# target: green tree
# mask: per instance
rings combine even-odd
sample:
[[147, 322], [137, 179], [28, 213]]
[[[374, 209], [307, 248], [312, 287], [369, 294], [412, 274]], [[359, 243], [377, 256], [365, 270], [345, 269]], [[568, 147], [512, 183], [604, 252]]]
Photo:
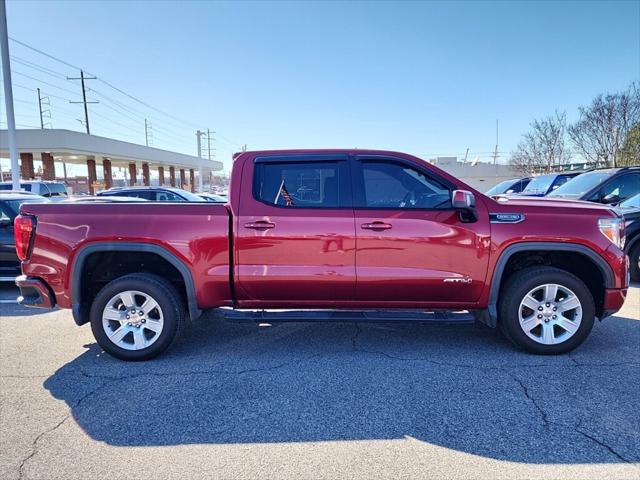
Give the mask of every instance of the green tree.
[[616, 158], [616, 164], [619, 166], [636, 166], [640, 165], [640, 123], [637, 123], [629, 130], [623, 146], [617, 153]]

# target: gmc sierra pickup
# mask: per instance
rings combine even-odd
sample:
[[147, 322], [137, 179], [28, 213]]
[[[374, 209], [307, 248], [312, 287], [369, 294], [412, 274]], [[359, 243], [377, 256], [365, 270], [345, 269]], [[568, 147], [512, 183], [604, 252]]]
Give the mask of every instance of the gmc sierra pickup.
[[15, 222], [16, 250], [22, 262], [22, 275], [17, 280], [21, 305], [70, 308], [78, 326], [89, 322], [98, 344], [109, 354], [128, 361], [152, 358], [169, 348], [185, 320], [198, 318], [204, 310], [219, 307], [248, 310], [298, 309], [316, 313], [310, 319], [384, 310], [411, 311], [418, 320], [424, 315], [442, 315], [450, 321], [472, 318], [501, 330], [513, 343], [535, 354], [559, 354], [572, 350], [586, 339], [597, 317], [601, 319], [621, 309], [628, 287], [627, 260], [623, 251], [624, 221], [608, 207], [586, 202], [525, 198], [491, 199], [435, 167], [411, 155], [386, 151], [338, 150], [244, 152], [235, 156], [228, 204], [197, 203], [25, 204]]

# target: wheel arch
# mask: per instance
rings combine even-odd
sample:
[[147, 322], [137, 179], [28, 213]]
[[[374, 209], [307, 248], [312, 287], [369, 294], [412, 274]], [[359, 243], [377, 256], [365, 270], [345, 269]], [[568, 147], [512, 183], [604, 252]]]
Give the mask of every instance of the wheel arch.
[[520, 254], [543, 252], [550, 254], [555, 253], [570, 253], [579, 255], [587, 259], [592, 264], [596, 266], [601, 277], [604, 288], [614, 288], [615, 284], [614, 275], [613, 271], [607, 262], [593, 250], [583, 245], [572, 243], [548, 242], [520, 242], [508, 246], [500, 255], [496, 263], [491, 281], [487, 311], [487, 315], [480, 317], [483, 322], [492, 327], [496, 327], [498, 319], [497, 307], [501, 288], [507, 266], [514, 256]]
[[93, 254], [105, 252], [138, 253], [147, 253], [159, 256], [177, 270], [184, 285], [186, 300], [189, 316], [193, 320], [197, 319], [203, 312], [198, 308], [195, 284], [191, 271], [184, 262], [174, 254], [163, 247], [155, 244], [132, 242], [96, 242], [81, 247], [74, 257], [71, 268], [70, 292], [73, 318], [77, 326], [89, 322], [88, 307], [83, 307], [82, 298], [82, 290], [80, 286], [87, 259]]
[[625, 254], [626, 252], [628, 256], [629, 255], [632, 249], [636, 247], [640, 241], [640, 230], [636, 230], [630, 240], [627, 236], [627, 242], [625, 246]]

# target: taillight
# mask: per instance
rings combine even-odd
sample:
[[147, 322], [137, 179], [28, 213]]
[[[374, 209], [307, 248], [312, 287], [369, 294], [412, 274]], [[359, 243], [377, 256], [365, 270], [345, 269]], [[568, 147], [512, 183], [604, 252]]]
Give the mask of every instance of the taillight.
[[35, 232], [35, 217], [27, 216], [18, 215], [14, 221], [14, 232], [16, 252], [20, 261], [26, 260], [30, 254], [32, 239]]

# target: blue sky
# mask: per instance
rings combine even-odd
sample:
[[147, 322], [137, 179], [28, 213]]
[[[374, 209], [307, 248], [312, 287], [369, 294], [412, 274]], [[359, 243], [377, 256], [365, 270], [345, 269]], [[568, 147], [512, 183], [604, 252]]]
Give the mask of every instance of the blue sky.
[[[384, 148], [406, 151], [426, 158], [440, 154], [462, 154], [468, 146], [471, 158], [487, 159], [495, 144], [495, 120], [500, 119], [500, 148], [504, 162], [532, 119], [565, 109], [570, 119], [599, 92], [621, 90], [640, 77], [640, 1], [603, 2], [256, 2], [55, 2], [8, 1], [9, 35], [83, 68], [176, 118], [171, 118], [136, 103], [95, 80], [87, 85], [121, 104], [114, 104], [94, 93], [91, 97], [104, 102], [91, 106], [93, 133], [144, 143], [143, 115], [154, 124], [154, 145], [195, 154], [195, 128], [208, 128], [218, 131], [217, 158], [230, 164], [230, 154], [246, 143], [250, 149], [308, 147]], [[51, 98], [53, 127], [80, 129], [81, 106], [67, 104], [79, 85], [17, 63], [12, 68], [39, 80], [14, 74], [14, 82], [28, 88], [16, 88], [18, 124], [39, 124], [32, 89], [43, 79], [53, 85], [42, 88], [59, 98]], [[11, 54], [64, 75], [76, 75], [75, 71], [13, 43]]]

